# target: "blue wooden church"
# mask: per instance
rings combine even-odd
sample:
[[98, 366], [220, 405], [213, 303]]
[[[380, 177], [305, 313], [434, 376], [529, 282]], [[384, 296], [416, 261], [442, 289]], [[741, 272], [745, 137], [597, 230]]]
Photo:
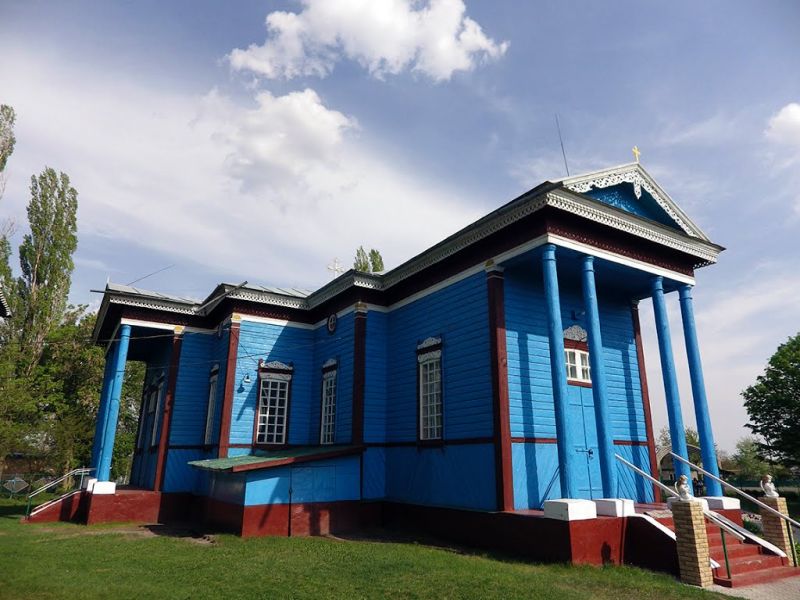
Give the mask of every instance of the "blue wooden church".
[[[328, 533], [399, 519], [464, 532], [490, 527], [510, 539], [519, 526], [512, 518], [538, 515], [546, 500], [620, 498], [646, 504], [656, 501], [653, 485], [618, 460], [617, 455], [656, 477], [657, 469], [638, 310], [640, 300], [653, 302], [666, 398], [674, 450], [688, 458], [670, 336], [684, 336], [704, 465], [713, 472], [717, 464], [694, 322], [692, 292], [697, 268], [714, 263], [721, 251], [638, 163], [634, 163], [537, 186], [390, 271], [374, 274], [350, 270], [316, 291], [221, 284], [201, 302], [113, 284], [106, 287], [95, 330], [96, 342], [106, 347], [106, 370], [95, 440], [89, 521], [183, 515], [245, 535]], [[117, 488], [109, 477], [124, 369], [128, 361], [144, 361], [147, 367], [130, 486]], [[679, 303], [683, 323], [669, 325], [666, 309], [670, 293]], [[709, 496], [722, 496], [718, 483], [707, 482]], [[689, 473], [683, 463], [676, 463], [677, 474]]]

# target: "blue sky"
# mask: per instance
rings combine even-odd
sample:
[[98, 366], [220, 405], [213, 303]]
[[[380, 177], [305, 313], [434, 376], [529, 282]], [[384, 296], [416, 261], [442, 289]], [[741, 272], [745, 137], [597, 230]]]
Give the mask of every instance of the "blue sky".
[[[745, 431], [739, 391], [753, 380], [777, 345], [798, 330], [800, 195], [800, 8], [796, 2], [527, 2], [358, 0], [286, 2], [0, 2], [0, 99], [18, 112], [17, 149], [10, 162], [0, 216], [14, 218], [24, 232], [28, 179], [46, 165], [68, 172], [79, 193], [79, 242], [71, 300], [92, 305], [106, 280], [125, 283], [172, 264], [140, 286], [201, 298], [220, 280], [315, 288], [330, 278], [326, 267], [335, 255], [348, 264], [357, 244], [379, 247], [390, 268], [544, 180], [565, 176], [553, 116], [558, 112], [572, 174], [629, 162], [634, 143], [642, 149], [642, 164], [712, 238], [727, 248], [718, 265], [699, 271], [695, 296], [712, 413], [720, 446], [729, 450]], [[642, 305], [655, 426], [666, 422], [650, 308]], [[676, 299], [669, 299], [687, 423], [693, 422]]]

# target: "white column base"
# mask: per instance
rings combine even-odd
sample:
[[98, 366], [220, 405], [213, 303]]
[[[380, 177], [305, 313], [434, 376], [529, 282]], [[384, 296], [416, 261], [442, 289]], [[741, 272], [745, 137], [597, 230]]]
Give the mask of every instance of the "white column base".
[[[709, 504], [705, 498], [699, 497], [693, 497], [692, 500], [693, 501], [701, 503], [704, 511], [709, 511]], [[667, 504], [669, 509], [671, 510], [672, 505], [676, 503], [685, 502], [674, 496], [667, 499]]]
[[116, 482], [106, 481], [96, 481], [93, 486], [92, 491], [93, 494], [102, 495], [111, 495], [115, 494], [116, 486]]
[[91, 492], [94, 486], [94, 484], [98, 481], [97, 478], [86, 478], [88, 479], [84, 479], [82, 489], [87, 490], [85, 491]]
[[726, 509], [732, 509], [741, 510], [741, 503], [739, 499], [730, 497], [708, 496], [702, 498], [707, 501], [708, 506], [711, 510]]
[[577, 499], [559, 499], [555, 500], [547, 500], [544, 504], [544, 517], [564, 521], [570, 521], [594, 519], [597, 517], [597, 511], [595, 503], [591, 500]]
[[634, 501], [630, 499], [611, 498], [594, 500], [598, 517], [599, 516], [626, 517], [635, 514]]

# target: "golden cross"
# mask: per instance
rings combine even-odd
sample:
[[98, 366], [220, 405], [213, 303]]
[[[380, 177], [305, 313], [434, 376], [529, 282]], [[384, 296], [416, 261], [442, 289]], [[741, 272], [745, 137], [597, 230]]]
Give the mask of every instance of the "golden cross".
[[635, 145], [632, 149], [632, 151], [635, 157], [635, 160], [637, 164], [640, 162], [639, 159], [641, 153], [638, 147], [638, 146]]

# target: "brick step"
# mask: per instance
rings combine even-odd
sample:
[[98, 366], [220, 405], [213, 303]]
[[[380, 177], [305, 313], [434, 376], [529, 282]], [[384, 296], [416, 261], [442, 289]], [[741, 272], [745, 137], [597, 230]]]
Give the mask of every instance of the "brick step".
[[[761, 555], [755, 556], [742, 556], [733, 558], [729, 558], [729, 562], [732, 574], [737, 575], [753, 571], [777, 568], [784, 566], [783, 558], [777, 556]], [[718, 574], [723, 575], [727, 575], [724, 559], [716, 561], [720, 563], [720, 567], [717, 570]]]
[[[739, 543], [739, 544], [727, 546], [727, 553], [729, 558], [748, 556], [759, 556], [763, 555], [760, 547], [753, 544], [743, 544]], [[724, 551], [722, 545], [718, 546], [711, 546], [709, 547], [711, 557], [718, 561], [724, 560]]]
[[769, 582], [789, 577], [800, 576], [800, 568], [786, 566], [769, 568], [741, 573], [732, 575], [732, 580], [725, 577], [724, 565], [721, 571], [721, 576], [714, 575], [714, 583], [726, 587], [739, 587]]

